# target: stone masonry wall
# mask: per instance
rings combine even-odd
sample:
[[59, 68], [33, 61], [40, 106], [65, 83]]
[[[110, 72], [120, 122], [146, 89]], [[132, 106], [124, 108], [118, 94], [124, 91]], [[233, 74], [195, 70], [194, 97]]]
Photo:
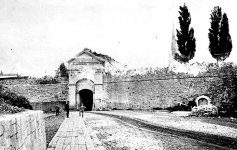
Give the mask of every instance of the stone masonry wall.
[[22, 150], [45, 150], [46, 148], [45, 123], [43, 117], [43, 112], [41, 111], [28, 111], [19, 113], [16, 114], [0, 116], [0, 149], [3, 150], [7, 149]]
[[154, 78], [150, 79], [146, 77], [139, 76], [139, 79], [135, 77], [125, 78], [107, 77], [104, 83], [105, 95], [105, 101], [108, 107], [114, 109], [112, 108], [123, 109], [144, 109], [161, 108], [165, 108], [171, 106], [173, 106], [179, 102], [187, 100], [191, 100], [197, 95], [201, 95], [203, 94], [208, 95], [207, 90], [209, 85], [209, 81], [214, 80], [214, 78], [207, 78], [209, 77], [201, 78], [190, 77], [188, 78], [179, 78], [175, 77], [174, 79], [170, 78]]
[[16, 94], [24, 96], [31, 102], [42, 102], [61, 101], [65, 101], [67, 100], [68, 92], [68, 86], [67, 82], [61, 82], [57, 84], [37, 84], [34, 79], [7, 79], [5, 80], [0, 80], [0, 85], [2, 85], [7, 88], [12, 92], [16, 93]]

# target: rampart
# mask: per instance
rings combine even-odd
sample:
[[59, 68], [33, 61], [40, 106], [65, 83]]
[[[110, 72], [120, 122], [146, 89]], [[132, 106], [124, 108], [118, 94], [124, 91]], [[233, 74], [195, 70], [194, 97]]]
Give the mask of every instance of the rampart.
[[45, 123], [43, 117], [43, 112], [41, 111], [27, 111], [19, 113], [15, 114], [9, 115], [4, 115], [0, 117], [0, 149], [6, 149], [25, 150], [45, 150], [46, 148]]
[[133, 76], [125, 77], [127, 76], [119, 77], [113, 76], [107, 77], [104, 83], [105, 95], [105, 102], [108, 107], [114, 109], [145, 109], [164, 108], [172, 106], [180, 102], [187, 102], [192, 99], [199, 95], [204, 95], [202, 94], [208, 95], [207, 91], [210, 85], [210, 81], [218, 79], [215, 77], [180, 77], [176, 76], [164, 77], [158, 77], [154, 76], [151, 78], [141, 75], [137, 76]]
[[[211, 81], [220, 79], [216, 76], [209, 76], [195, 77], [188, 75], [183, 74], [181, 75], [172, 75], [164, 73], [157, 74], [153, 74], [145, 73], [146, 74], [126, 75], [104, 75], [103, 88], [102, 93], [96, 93], [102, 95], [101, 103], [102, 102], [101, 108], [105, 107], [117, 109], [145, 109], [166, 108], [175, 105], [180, 102], [187, 102], [195, 98], [200, 95], [205, 95], [209, 96], [208, 90], [210, 85]], [[12, 91], [29, 99], [34, 109], [46, 111], [54, 111], [57, 104], [58, 104], [62, 110], [68, 97], [68, 82], [62, 82], [55, 84], [36, 84], [35, 80], [29, 79], [15, 79], [13, 80], [4, 80], [0, 81], [0, 83]]]
[[55, 105], [59, 104], [61, 108], [62, 109], [65, 103], [65, 102], [68, 98], [68, 82], [63, 80], [64, 81], [59, 81], [59, 83], [51, 84], [40, 84], [36, 82], [36, 79], [29, 79], [26, 78], [22, 79], [8, 79], [0, 80], [0, 85], [17, 94], [26, 97], [30, 102], [33, 107], [33, 109], [39, 109], [45, 111], [54, 111], [55, 107]]

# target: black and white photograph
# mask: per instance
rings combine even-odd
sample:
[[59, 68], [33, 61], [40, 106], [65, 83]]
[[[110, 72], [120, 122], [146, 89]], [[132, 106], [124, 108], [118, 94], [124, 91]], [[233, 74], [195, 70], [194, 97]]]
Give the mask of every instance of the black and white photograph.
[[237, 2], [233, 0], [0, 0], [0, 150], [232, 150], [237, 149], [237, 48]]

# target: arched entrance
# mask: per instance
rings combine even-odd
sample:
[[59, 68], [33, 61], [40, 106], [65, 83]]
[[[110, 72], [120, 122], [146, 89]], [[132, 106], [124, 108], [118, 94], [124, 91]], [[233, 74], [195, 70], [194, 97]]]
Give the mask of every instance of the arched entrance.
[[211, 105], [211, 99], [208, 97], [204, 95], [197, 97], [195, 101], [196, 101], [196, 105], [198, 106], [203, 105]]
[[89, 111], [93, 110], [93, 106], [94, 102], [93, 98], [94, 98], [95, 85], [93, 81], [85, 78], [84, 78], [80, 80], [76, 83], [76, 96], [75, 94], [76, 106], [78, 110], [79, 108], [82, 104], [86, 107], [86, 109], [84, 110]]
[[92, 91], [87, 89], [84, 89], [79, 91], [80, 101], [80, 107], [82, 104], [83, 102], [83, 104], [86, 108], [85, 111], [91, 111], [93, 107], [93, 93]]

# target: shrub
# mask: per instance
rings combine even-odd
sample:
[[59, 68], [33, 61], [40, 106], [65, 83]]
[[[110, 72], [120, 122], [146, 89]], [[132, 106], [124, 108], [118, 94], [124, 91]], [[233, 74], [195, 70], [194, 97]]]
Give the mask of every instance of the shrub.
[[16, 106], [13, 106], [7, 103], [5, 103], [3, 99], [0, 99], [0, 103], [1, 101], [0, 106], [0, 113], [15, 113], [20, 112], [26, 110], [22, 107], [20, 108]]
[[37, 85], [38, 84], [55, 84], [59, 83], [56, 79], [51, 77], [46, 76], [44, 77], [36, 80]]
[[218, 110], [216, 106], [212, 105], [203, 105], [199, 106], [196, 106], [192, 108], [192, 111], [190, 115], [193, 116], [201, 117], [202, 116], [208, 116], [212, 117], [213, 116], [217, 116], [218, 114]]
[[154, 107], [151, 109], [156, 110], [163, 110], [163, 108], [159, 107]]
[[236, 112], [235, 114], [236, 110], [235, 112], [236, 106], [235, 108], [232, 104], [223, 102], [222, 101], [221, 106], [219, 109], [219, 115], [223, 117], [237, 117]]
[[[218, 69], [209, 69], [209, 72], [212, 72], [212, 74], [215, 74], [221, 77], [211, 82], [209, 86], [208, 93], [210, 94], [210, 98], [213, 100], [213, 104], [214, 104], [220, 108], [223, 107], [224, 110], [226, 108], [221, 105], [228, 103], [226, 104], [229, 104], [231, 108], [235, 108], [236, 111], [237, 109], [237, 67], [230, 63], [225, 63]], [[228, 111], [228, 108], [225, 110]]]
[[19, 107], [19, 108], [22, 107], [26, 109], [32, 109], [32, 106], [31, 106], [29, 101], [23, 96], [19, 96], [15, 93], [8, 91], [0, 91], [0, 96], [1, 102], [14, 106]]

